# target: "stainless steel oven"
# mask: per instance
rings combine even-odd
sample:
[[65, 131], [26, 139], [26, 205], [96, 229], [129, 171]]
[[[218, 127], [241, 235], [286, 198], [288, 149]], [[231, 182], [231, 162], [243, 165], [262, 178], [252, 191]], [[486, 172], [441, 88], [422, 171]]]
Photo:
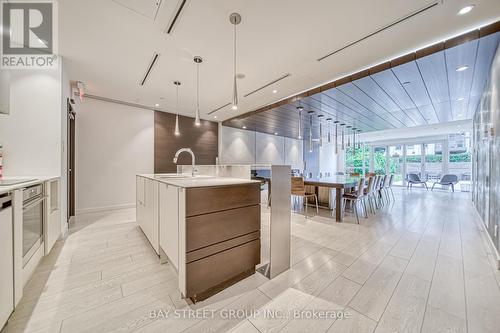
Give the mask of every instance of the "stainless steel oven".
[[23, 266], [26, 265], [43, 243], [43, 236], [44, 232], [43, 228], [44, 212], [44, 202], [45, 198], [43, 188], [43, 184], [31, 186], [23, 190]]

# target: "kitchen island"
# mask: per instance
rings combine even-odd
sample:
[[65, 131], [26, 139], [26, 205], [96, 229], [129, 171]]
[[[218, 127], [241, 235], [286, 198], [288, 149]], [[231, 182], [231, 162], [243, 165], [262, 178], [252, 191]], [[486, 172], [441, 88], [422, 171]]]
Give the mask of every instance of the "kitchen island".
[[194, 302], [207, 298], [255, 272], [255, 266], [260, 263], [260, 182], [246, 179], [205, 176], [194, 176], [183, 174], [137, 175], [137, 222], [163, 262], [168, 261], [177, 272], [179, 289], [184, 297], [189, 298]]

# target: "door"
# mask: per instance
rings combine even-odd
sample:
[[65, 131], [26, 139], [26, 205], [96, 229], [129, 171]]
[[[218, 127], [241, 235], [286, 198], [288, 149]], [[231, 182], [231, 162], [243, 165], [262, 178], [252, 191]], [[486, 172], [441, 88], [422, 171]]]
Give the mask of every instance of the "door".
[[389, 174], [394, 174], [393, 184], [402, 186], [404, 185], [403, 180], [404, 176], [403, 175], [403, 145], [393, 145], [388, 147], [389, 169]]
[[406, 147], [406, 153], [405, 157], [406, 167], [406, 173], [405, 178], [407, 179], [409, 173], [417, 174], [422, 180], [422, 144], [407, 144]]
[[67, 165], [68, 184], [67, 193], [68, 197], [67, 222], [73, 216], [75, 215], [75, 123], [76, 113], [72, 107], [70, 99], [68, 97], [67, 102], [67, 110], [68, 114], [67, 121]]
[[440, 180], [444, 172], [443, 157], [443, 142], [430, 142], [424, 144], [425, 154], [423, 178], [422, 180], [426, 182], [430, 187], [435, 182]]

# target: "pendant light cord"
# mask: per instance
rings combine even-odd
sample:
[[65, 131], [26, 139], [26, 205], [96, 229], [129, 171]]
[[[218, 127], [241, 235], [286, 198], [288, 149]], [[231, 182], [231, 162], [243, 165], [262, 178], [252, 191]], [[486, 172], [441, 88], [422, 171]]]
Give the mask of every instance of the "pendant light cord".
[[234, 26], [234, 34], [233, 39], [234, 37], [233, 60], [233, 70], [235, 83], [236, 85], [236, 60], [237, 62], [236, 55], [236, 39], [237, 41], [236, 34], [237, 34], [236, 29], [236, 23]]
[[199, 63], [197, 63], [197, 109], [199, 112]]

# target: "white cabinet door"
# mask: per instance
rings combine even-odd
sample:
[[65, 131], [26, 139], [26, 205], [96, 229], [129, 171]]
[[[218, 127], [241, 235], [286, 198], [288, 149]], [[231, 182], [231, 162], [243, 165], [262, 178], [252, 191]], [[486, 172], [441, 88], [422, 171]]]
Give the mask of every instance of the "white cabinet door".
[[53, 246], [60, 236], [61, 232], [61, 222], [60, 199], [59, 201], [60, 191], [59, 187], [60, 181], [57, 179], [45, 183], [45, 189], [47, 197], [45, 203], [45, 212], [46, 212], [44, 224], [44, 237], [45, 255], [49, 254]]
[[[138, 190], [138, 198], [137, 202], [138, 206], [137, 215], [137, 221], [156, 253], [159, 254], [158, 207], [158, 182], [141, 177], [143, 179], [139, 181]], [[143, 194], [141, 194], [141, 186], [143, 189]]]
[[162, 249], [168, 257], [172, 265], [177, 269], [179, 264], [179, 247], [178, 239], [179, 235], [178, 233], [179, 229], [178, 218], [178, 193], [179, 189], [175, 186], [164, 184], [160, 184], [160, 194], [159, 198], [160, 214], [159, 218], [160, 220], [160, 245]]
[[2, 328], [12, 312], [14, 307], [14, 287], [13, 272], [14, 268], [13, 255], [13, 229], [12, 222], [13, 224], [12, 208], [10, 207], [4, 209], [0, 209], [0, 243], [2, 247], [0, 253], [0, 313], [0, 328]]
[[138, 176], [136, 178], [136, 221], [140, 227], [143, 231], [145, 233], [144, 229], [144, 225], [145, 217], [144, 215], [145, 211], [144, 206], [145, 186], [144, 181], [145, 183], [145, 178]]

